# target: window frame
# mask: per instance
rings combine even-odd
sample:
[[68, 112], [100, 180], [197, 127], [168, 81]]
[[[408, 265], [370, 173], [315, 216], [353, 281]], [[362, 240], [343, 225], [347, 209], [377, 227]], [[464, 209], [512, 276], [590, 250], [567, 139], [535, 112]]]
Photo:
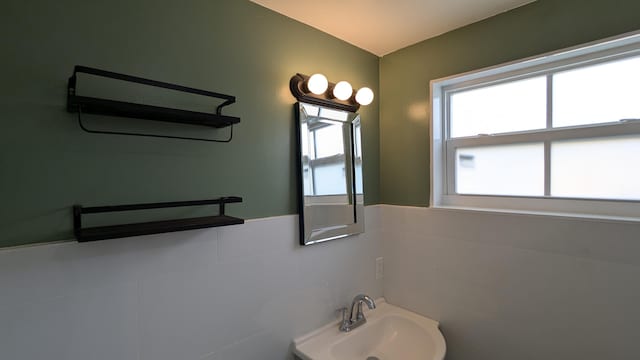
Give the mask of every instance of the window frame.
[[[431, 81], [430, 85], [432, 121], [430, 125], [431, 157], [430, 181], [431, 189], [430, 203], [432, 207], [461, 208], [514, 212], [539, 213], [587, 217], [640, 220], [640, 200], [600, 199], [550, 197], [551, 170], [550, 151], [551, 141], [594, 138], [635, 134], [640, 134], [640, 121], [612, 122], [553, 128], [552, 124], [553, 98], [552, 75], [559, 72], [632, 57], [640, 55], [640, 30], [618, 36], [525, 59]], [[545, 75], [547, 84], [546, 128], [506, 133], [449, 138], [449, 98], [453, 93]], [[544, 196], [469, 195], [455, 193], [455, 149], [462, 147], [533, 143], [543, 143], [545, 150], [545, 175]]]

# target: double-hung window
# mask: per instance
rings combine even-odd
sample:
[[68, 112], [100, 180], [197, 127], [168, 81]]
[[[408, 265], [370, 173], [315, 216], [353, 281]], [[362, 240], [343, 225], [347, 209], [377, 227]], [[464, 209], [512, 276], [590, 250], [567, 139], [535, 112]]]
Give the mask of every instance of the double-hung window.
[[431, 85], [432, 102], [432, 205], [506, 210], [580, 214], [604, 217], [625, 217], [640, 218], [640, 34], [632, 34], [513, 63], [433, 81]]

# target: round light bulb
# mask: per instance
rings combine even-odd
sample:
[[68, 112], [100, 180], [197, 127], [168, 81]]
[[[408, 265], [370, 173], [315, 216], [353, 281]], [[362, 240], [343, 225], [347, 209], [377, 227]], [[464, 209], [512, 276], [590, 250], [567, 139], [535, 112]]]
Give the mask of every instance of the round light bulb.
[[326, 91], [328, 87], [328, 82], [327, 78], [323, 75], [318, 73], [319, 74], [312, 74], [307, 81], [307, 87], [312, 94], [321, 95]]
[[368, 105], [372, 102], [374, 98], [374, 94], [372, 90], [371, 89], [367, 87], [363, 87], [357, 91], [355, 99], [360, 105], [364, 105], [364, 106]]
[[351, 85], [346, 81], [339, 81], [335, 86], [333, 90], [333, 93], [334, 97], [340, 100], [347, 100], [352, 96], [353, 90]]

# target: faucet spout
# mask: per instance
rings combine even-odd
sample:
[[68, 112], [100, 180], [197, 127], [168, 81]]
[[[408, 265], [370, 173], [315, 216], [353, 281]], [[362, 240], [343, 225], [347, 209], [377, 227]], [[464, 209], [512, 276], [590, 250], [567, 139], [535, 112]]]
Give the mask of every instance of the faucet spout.
[[376, 307], [375, 301], [367, 295], [361, 294], [355, 296], [352, 302], [351, 307], [351, 311], [348, 319], [344, 322], [344, 318], [340, 328], [341, 331], [348, 332], [365, 323], [366, 319], [363, 312], [362, 306], [363, 302], [371, 310], [375, 309]]
[[[364, 319], [364, 315], [362, 309], [362, 305], [364, 302], [371, 311], [376, 308], [375, 302], [372, 298], [367, 295], [360, 294], [355, 296], [352, 302], [350, 318], [353, 320], [359, 320]], [[357, 308], [356, 312], [353, 310]]]
[[366, 304], [369, 309], [372, 310], [376, 308], [376, 306], [375, 302], [372, 298], [367, 295], [361, 294], [362, 295], [358, 295], [354, 301], [357, 300]]

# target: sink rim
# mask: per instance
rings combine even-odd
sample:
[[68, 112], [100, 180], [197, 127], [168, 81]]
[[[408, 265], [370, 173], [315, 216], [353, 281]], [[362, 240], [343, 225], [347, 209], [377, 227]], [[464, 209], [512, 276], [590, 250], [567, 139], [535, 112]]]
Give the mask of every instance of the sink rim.
[[376, 299], [377, 308], [374, 310], [365, 309], [365, 314], [367, 319], [367, 323], [347, 333], [341, 332], [337, 329], [340, 321], [333, 322], [294, 339], [293, 344], [293, 353], [303, 360], [334, 360], [331, 350], [336, 345], [345, 343], [370, 327], [385, 318], [397, 316], [413, 322], [426, 331], [435, 343], [434, 355], [434, 359], [443, 360], [446, 352], [446, 344], [443, 336], [439, 329], [439, 322], [410, 311], [388, 303], [384, 298]]

